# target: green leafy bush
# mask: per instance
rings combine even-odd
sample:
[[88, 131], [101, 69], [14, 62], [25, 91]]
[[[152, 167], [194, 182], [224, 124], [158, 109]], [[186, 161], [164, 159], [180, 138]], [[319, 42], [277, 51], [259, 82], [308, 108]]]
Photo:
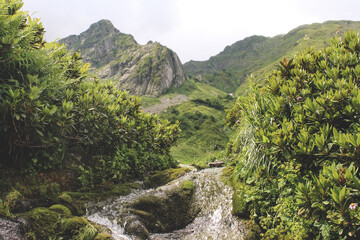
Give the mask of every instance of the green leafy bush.
[[[349, 208], [349, 203], [358, 203], [360, 199], [357, 186], [360, 145], [360, 87], [360, 40], [356, 33], [348, 32], [343, 40], [334, 38], [331, 46], [318, 51], [311, 49], [298, 53], [292, 60], [283, 59], [275, 70], [267, 77], [264, 85], [253, 84], [247, 97], [239, 98], [228, 114], [227, 120], [229, 125], [238, 127], [239, 131], [237, 138], [230, 142], [227, 149], [228, 155], [238, 159], [236, 171], [237, 176], [244, 184], [239, 194], [245, 198], [252, 215], [260, 224], [264, 231], [263, 238], [311, 239], [316, 237], [327, 239], [340, 239], [360, 237], [359, 220]], [[330, 173], [336, 174], [330, 177]]]
[[172, 124], [165, 120], [159, 120], [158, 116], [142, 113], [139, 97], [129, 96], [125, 91], [119, 91], [112, 83], [99, 83], [96, 78], [92, 79], [87, 74], [88, 64], [83, 64], [79, 53], [71, 53], [57, 43], [45, 43], [43, 39], [44, 29], [38, 19], [31, 19], [28, 13], [21, 10], [23, 3], [19, 0], [0, 2], [1, 17], [0, 23], [0, 160], [3, 167], [20, 169], [23, 173], [68, 167], [80, 171], [80, 181], [89, 188], [108, 181], [123, 181], [130, 177], [138, 177], [151, 170], [168, 168], [177, 164], [170, 158], [169, 150], [176, 141], [179, 133], [178, 123]]

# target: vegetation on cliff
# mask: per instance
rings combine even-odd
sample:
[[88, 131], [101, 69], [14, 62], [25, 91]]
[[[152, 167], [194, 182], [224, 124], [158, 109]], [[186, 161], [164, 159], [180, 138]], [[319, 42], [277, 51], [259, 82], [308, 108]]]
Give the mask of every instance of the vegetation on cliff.
[[360, 105], [360, 60], [360, 40], [356, 32], [348, 32], [343, 39], [333, 38], [331, 46], [318, 50], [309, 49], [299, 53], [290, 60], [284, 58], [267, 78], [264, 85], [253, 84], [248, 96], [239, 98], [228, 114], [228, 124], [238, 127], [238, 135], [228, 146], [228, 152], [237, 162], [233, 181], [237, 189], [234, 199], [234, 212], [239, 216], [248, 217], [261, 226], [263, 239], [358, 239], [360, 235], [360, 218], [358, 205], [360, 200], [359, 158], [360, 136], [359, 127]]

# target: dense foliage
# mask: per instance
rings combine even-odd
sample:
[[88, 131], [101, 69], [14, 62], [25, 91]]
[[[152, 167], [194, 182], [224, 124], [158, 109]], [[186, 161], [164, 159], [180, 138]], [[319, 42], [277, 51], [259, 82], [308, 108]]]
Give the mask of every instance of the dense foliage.
[[57, 43], [45, 43], [43, 39], [44, 30], [38, 19], [31, 19], [28, 13], [21, 10], [23, 3], [19, 0], [2, 0], [0, 4], [0, 147], [0, 164], [4, 167], [12, 167], [27, 173], [67, 167], [80, 170], [80, 181], [85, 185], [90, 187], [110, 181], [120, 181], [132, 177], [138, 177], [151, 170], [162, 169], [176, 165], [169, 153], [170, 148], [178, 138], [178, 123], [172, 124], [165, 120], [159, 120], [157, 116], [143, 113], [137, 97], [129, 96], [126, 92], [117, 90], [111, 83], [100, 83], [94, 78], [88, 79], [88, 65], [83, 63], [78, 53], [71, 54], [62, 46]]
[[239, 130], [238, 136], [228, 147], [228, 153], [238, 160], [235, 179], [237, 192], [234, 196], [235, 203], [234, 212], [241, 216], [249, 216], [263, 228], [262, 237], [268, 239], [358, 239], [360, 235], [360, 218], [358, 204], [360, 200], [359, 160], [360, 144], [360, 39], [356, 33], [350, 31], [343, 39], [333, 38], [331, 46], [317, 51], [310, 49], [299, 53], [291, 60], [283, 59], [275, 70], [268, 76], [264, 85], [253, 85], [247, 97], [239, 98], [228, 114], [228, 124], [237, 126]]

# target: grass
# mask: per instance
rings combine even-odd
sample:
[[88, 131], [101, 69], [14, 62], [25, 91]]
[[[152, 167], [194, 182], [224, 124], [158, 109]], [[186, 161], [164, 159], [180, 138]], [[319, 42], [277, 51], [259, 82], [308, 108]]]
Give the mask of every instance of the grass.
[[179, 121], [182, 130], [181, 137], [178, 142], [177, 146], [172, 148], [172, 156], [178, 161], [185, 164], [192, 164], [204, 166], [213, 159], [214, 154], [220, 154], [224, 149], [232, 132], [225, 127], [225, 109], [230, 107], [233, 103], [235, 99], [228, 94], [207, 84], [191, 79], [184, 83], [179, 89], [170, 89], [167, 93], [167, 95], [178, 93], [188, 96], [191, 100], [170, 108], [165, 112], [159, 115], [160, 117], [168, 119], [172, 122]]
[[155, 104], [159, 104], [160, 102], [159, 98], [146, 96], [141, 96], [141, 104], [143, 108], [144, 108], [155, 105]]

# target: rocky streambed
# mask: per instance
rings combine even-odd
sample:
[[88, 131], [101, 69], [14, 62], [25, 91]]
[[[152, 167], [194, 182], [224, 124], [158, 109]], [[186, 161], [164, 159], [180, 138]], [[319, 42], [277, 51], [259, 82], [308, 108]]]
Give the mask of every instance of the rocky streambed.
[[118, 240], [141, 239], [152, 239], [156, 240], [169, 239], [246, 239], [247, 231], [243, 222], [232, 215], [232, 196], [233, 192], [231, 187], [224, 184], [219, 178], [223, 168], [213, 168], [200, 171], [192, 171], [181, 177], [163, 186], [153, 189], [142, 189], [134, 190], [131, 194], [110, 199], [104, 201], [88, 203], [86, 217], [90, 220], [107, 227], [111, 230], [113, 238]]

